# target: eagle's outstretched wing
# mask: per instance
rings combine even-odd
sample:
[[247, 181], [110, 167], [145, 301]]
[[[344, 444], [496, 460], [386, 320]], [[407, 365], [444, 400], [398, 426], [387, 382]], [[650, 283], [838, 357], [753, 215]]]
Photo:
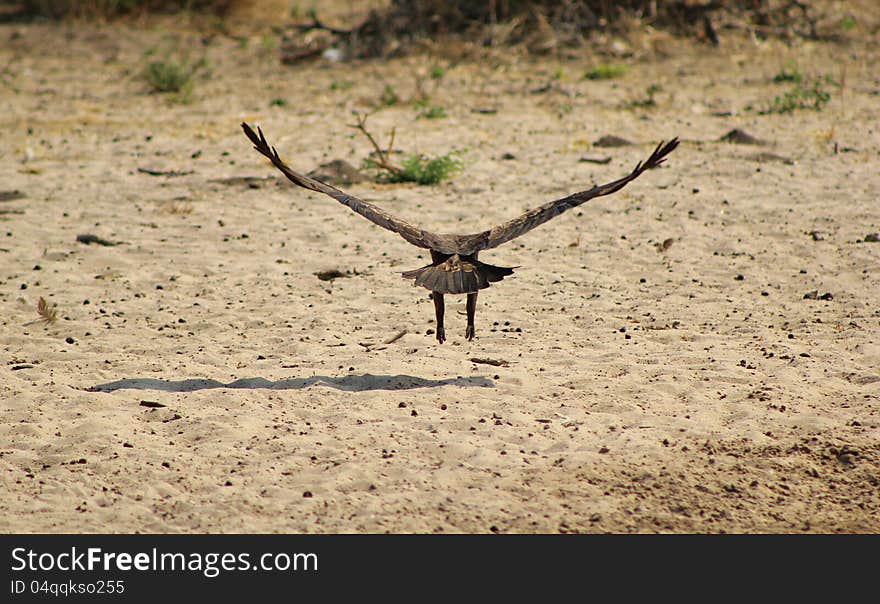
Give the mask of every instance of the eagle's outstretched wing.
[[589, 190], [576, 193], [562, 199], [546, 203], [494, 228], [471, 235], [441, 235], [424, 230], [393, 216], [376, 206], [344, 192], [330, 185], [293, 170], [282, 161], [274, 147], [270, 146], [260, 128], [256, 132], [246, 123], [242, 123], [243, 130], [254, 145], [255, 149], [265, 156], [290, 180], [299, 186], [328, 195], [379, 226], [401, 235], [405, 240], [418, 247], [435, 250], [448, 254], [455, 253], [469, 255], [482, 250], [496, 247], [524, 234], [569, 209], [580, 205], [593, 198], [611, 194], [620, 190], [647, 170], [657, 167], [665, 161], [666, 156], [679, 145], [676, 137], [667, 143], [661, 142], [646, 161], [638, 164], [630, 174], [613, 182], [597, 186]]
[[497, 247], [522, 235], [571, 208], [578, 206], [593, 198], [615, 193], [637, 178], [645, 171], [656, 167], [665, 161], [666, 156], [678, 146], [679, 141], [676, 137], [667, 143], [661, 142], [644, 164], [640, 162], [630, 174], [613, 182], [596, 186], [591, 189], [573, 194], [565, 198], [547, 203], [528, 211], [520, 216], [493, 228], [473, 235], [460, 237], [461, 253], [471, 254], [486, 249]]
[[451, 244], [448, 238], [426, 231], [393, 216], [376, 206], [344, 192], [330, 185], [293, 170], [282, 161], [274, 147], [270, 146], [260, 128], [256, 132], [246, 123], [241, 124], [245, 133], [254, 145], [255, 149], [268, 158], [278, 170], [296, 185], [331, 196], [341, 203], [379, 226], [399, 234], [406, 240], [417, 247], [453, 253], [458, 250], [449, 249]]

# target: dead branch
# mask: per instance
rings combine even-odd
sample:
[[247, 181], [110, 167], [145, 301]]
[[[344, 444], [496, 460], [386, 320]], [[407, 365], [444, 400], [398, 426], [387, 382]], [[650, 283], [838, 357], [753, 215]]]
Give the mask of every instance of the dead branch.
[[307, 12], [312, 21], [311, 23], [301, 24], [294, 24], [292, 27], [301, 32], [306, 32], [314, 30], [319, 30], [326, 31], [335, 35], [345, 37], [352, 37], [360, 28], [360, 26], [349, 30], [340, 29], [329, 26], [319, 20], [317, 13], [313, 8]]
[[379, 168], [397, 174], [401, 174], [404, 170], [391, 162], [389, 158], [393, 151], [393, 147], [396, 130], [396, 128], [392, 128], [387, 148], [383, 150], [366, 127], [367, 120], [370, 114], [363, 115], [357, 112], [353, 112], [358, 123], [348, 125], [358, 130], [365, 135], [373, 147], [377, 160], [370, 160]]
[[408, 330], [404, 328], [400, 330], [382, 343], [387, 344], [391, 344], [395, 342], [405, 335], [407, 334]]
[[469, 359], [472, 363], [479, 364], [485, 364], [494, 366], [499, 367], [509, 367], [509, 362], [505, 360], [501, 359], [479, 358], [475, 357]]

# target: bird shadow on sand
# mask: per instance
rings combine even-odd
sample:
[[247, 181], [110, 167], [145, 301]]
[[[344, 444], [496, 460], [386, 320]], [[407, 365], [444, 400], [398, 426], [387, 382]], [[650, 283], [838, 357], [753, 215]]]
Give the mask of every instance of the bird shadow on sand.
[[446, 378], [437, 380], [405, 375], [388, 375], [356, 374], [337, 377], [327, 376], [318, 376], [284, 379], [273, 381], [260, 377], [239, 379], [228, 383], [224, 383], [216, 380], [196, 378], [175, 381], [151, 378], [127, 378], [86, 388], [92, 392], [111, 392], [124, 389], [147, 390], [155, 390], [169, 392], [188, 392], [218, 388], [240, 389], [298, 390], [312, 386], [325, 386], [345, 391], [354, 392], [381, 390], [402, 390], [448, 386], [475, 387], [494, 387], [494, 381], [483, 376]]

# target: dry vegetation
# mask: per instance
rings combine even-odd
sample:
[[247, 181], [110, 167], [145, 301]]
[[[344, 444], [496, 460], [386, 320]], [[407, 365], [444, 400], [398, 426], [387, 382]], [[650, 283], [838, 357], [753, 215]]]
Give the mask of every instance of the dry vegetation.
[[[0, 24], [0, 124], [8, 141], [0, 150], [0, 423], [0, 531], [54, 532], [880, 532], [880, 316], [876, 293], [880, 261], [878, 3], [848, 2], [728, 2], [685, 29], [669, 14], [645, 10], [709, 3], [631, 2], [621, 15], [598, 15], [597, 27], [575, 27], [596, 2], [498, 2], [495, 11], [431, 21], [410, 2], [332, 2], [188, 3], [211, 11], [153, 15], [159, 3], [5, 3], [29, 11]], [[493, 226], [533, 206], [627, 173], [663, 137], [684, 141], [667, 163], [621, 193], [568, 214], [481, 259], [522, 268], [509, 280], [482, 293], [476, 340], [465, 342], [461, 300], [448, 300], [449, 342], [439, 347], [431, 333], [434, 309], [425, 292], [407, 287], [399, 273], [422, 264], [408, 244], [330, 201], [288, 186], [251, 148], [239, 129], [241, 121], [263, 125], [290, 166], [305, 171], [341, 160], [360, 166], [366, 157], [396, 175], [408, 157], [439, 156], [466, 149], [464, 168], [431, 186], [354, 179], [345, 189], [417, 224], [448, 233]], [[369, 39], [370, 9], [392, 11]], [[405, 34], [396, 29], [407, 13], [416, 20]], [[453, 2], [448, 11], [492, 4]], [[764, 18], [747, 7], [772, 9]]]
[[21, 16], [36, 16], [52, 18], [109, 18], [132, 14], [167, 13], [182, 11], [199, 11], [219, 15], [228, 14], [242, 0], [23, 0], [18, 3]]

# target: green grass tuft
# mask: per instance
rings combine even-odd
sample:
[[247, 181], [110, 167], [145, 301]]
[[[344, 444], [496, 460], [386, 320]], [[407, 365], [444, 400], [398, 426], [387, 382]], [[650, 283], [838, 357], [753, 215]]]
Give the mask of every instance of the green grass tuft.
[[421, 185], [433, 185], [449, 178], [456, 172], [463, 168], [463, 163], [459, 156], [461, 151], [454, 151], [444, 155], [432, 157], [419, 154], [411, 154], [404, 159], [399, 170], [389, 170], [380, 166], [374, 161], [370, 159], [365, 160], [364, 167], [368, 169], [376, 169], [381, 170], [376, 179], [382, 182], [397, 183], [412, 182]]
[[853, 30], [856, 26], [856, 20], [851, 16], [844, 16], [840, 21], [840, 27], [845, 31], [849, 31]]
[[180, 62], [170, 59], [150, 61], [143, 72], [143, 76], [153, 92], [165, 94], [172, 93], [177, 101], [188, 102], [193, 92], [195, 75], [208, 64], [205, 58], [193, 63], [186, 61]]
[[416, 107], [421, 109], [417, 117], [431, 119], [438, 119], [448, 117], [445, 109], [441, 106], [430, 105], [426, 102], [417, 102]]
[[379, 99], [380, 106], [389, 107], [399, 104], [400, 98], [394, 87], [387, 83]]
[[801, 83], [804, 79], [804, 74], [795, 68], [790, 72], [783, 68], [781, 72], [774, 76], [773, 81], [775, 83], [786, 83], [784, 82]]
[[781, 95], [775, 97], [770, 107], [762, 113], [790, 113], [797, 110], [806, 109], [821, 111], [830, 100], [831, 94], [824, 89], [820, 80], [817, 79], [808, 85], [798, 84], [791, 90]]
[[621, 77], [627, 73], [629, 66], [625, 64], [603, 63], [587, 71], [584, 75], [584, 79], [595, 80], [600, 80], [613, 79]]
[[423, 155], [409, 155], [402, 164], [402, 173], [392, 176], [392, 182], [397, 178], [396, 182], [414, 182], [421, 185], [434, 185], [448, 178], [463, 167], [463, 163], [458, 157], [458, 153], [452, 152], [444, 155], [431, 158]]
[[630, 102], [630, 106], [634, 108], [646, 108], [655, 107], [657, 104], [655, 97], [656, 93], [661, 91], [662, 87], [653, 83], [646, 88], [646, 97], [641, 99], [637, 99]]

